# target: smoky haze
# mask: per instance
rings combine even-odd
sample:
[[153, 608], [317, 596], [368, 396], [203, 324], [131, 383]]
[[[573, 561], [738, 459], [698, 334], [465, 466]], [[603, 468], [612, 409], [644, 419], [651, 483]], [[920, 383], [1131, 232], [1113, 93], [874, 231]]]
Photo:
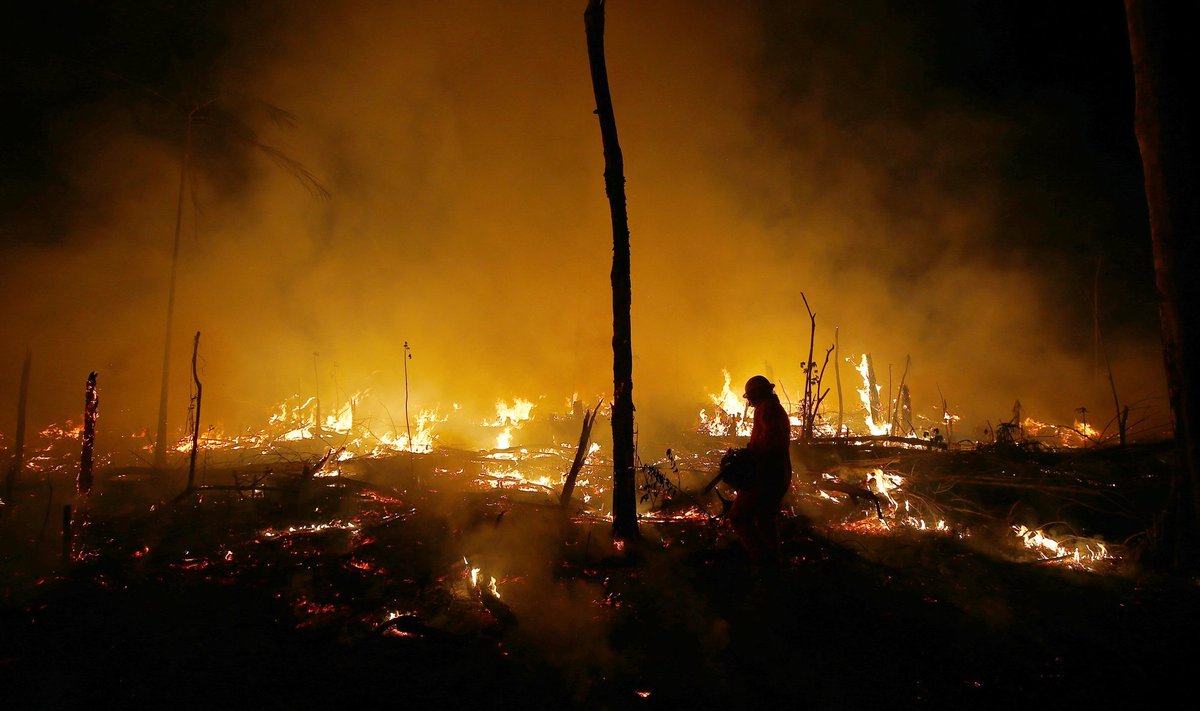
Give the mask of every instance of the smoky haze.
[[[584, 43], [581, 2], [290, 3], [222, 14], [223, 48], [204, 72], [209, 94], [324, 181], [332, 197], [317, 200], [275, 163], [198, 136], [195, 199], [186, 205], [173, 343], [172, 428], [183, 427], [192, 334], [201, 330], [204, 421], [234, 429], [263, 422], [275, 402], [319, 387], [323, 401], [365, 389], [397, 415], [404, 403], [403, 342], [409, 341], [412, 408], [460, 405], [471, 419], [493, 416], [495, 400], [523, 397], [560, 411], [573, 392], [588, 402], [611, 390], [611, 230], [602, 181], [603, 164]], [[842, 356], [872, 352], [881, 383], [897, 385], [908, 354], [914, 408], [927, 418], [940, 414], [939, 388], [971, 437], [985, 421], [1006, 419], [1016, 399], [1037, 419], [1069, 424], [1081, 405], [1107, 421], [1112, 400], [1092, 340], [1091, 280], [1098, 249], [1078, 249], [1107, 230], [1092, 201], [1033, 191], [1003, 167], [1028, 127], [930, 83], [916, 47], [921, 35], [902, 19], [856, 29], [848, 15], [800, 2], [789, 12], [742, 3], [614, 2], [608, 8], [607, 55], [618, 127], [625, 155], [633, 256], [634, 398], [643, 435], [664, 442], [690, 426], [728, 368], [736, 384], [761, 371], [798, 397], [809, 329], [802, 292], [817, 313], [817, 361], [839, 327]], [[103, 426], [153, 429], [179, 165], [179, 114], [130, 105], [126, 90], [56, 115], [47, 130], [52, 159], [70, 197], [51, 203], [61, 228], [54, 240], [22, 236], [4, 243], [0, 403], [14, 403], [24, 346], [34, 349], [31, 423], [39, 426], [76, 415], [87, 371], [100, 371]], [[1164, 386], [1152, 307], [1146, 308], [1148, 261], [1130, 268], [1137, 295], [1101, 292], [1101, 306], [1134, 300], [1103, 327], [1121, 397], [1165, 424]], [[292, 111], [296, 127], [282, 130], [248, 96]], [[842, 365], [847, 412], [859, 413], [854, 370]], [[4, 405], [0, 422], [11, 433], [13, 409]], [[1023, 216], [1053, 215], [1034, 228]]]

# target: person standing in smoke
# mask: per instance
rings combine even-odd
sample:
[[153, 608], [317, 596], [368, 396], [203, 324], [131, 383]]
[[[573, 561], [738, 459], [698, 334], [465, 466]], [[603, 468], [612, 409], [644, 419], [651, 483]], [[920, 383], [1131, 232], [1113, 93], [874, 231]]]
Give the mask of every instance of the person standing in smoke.
[[792, 470], [789, 453], [790, 421], [786, 411], [773, 391], [775, 386], [763, 375], [755, 375], [746, 382], [744, 396], [754, 410], [753, 427], [748, 447], [754, 466], [754, 478], [739, 490], [737, 498], [730, 510], [730, 519], [746, 550], [755, 562], [774, 562], [779, 547], [778, 520], [783, 499], [790, 487]]

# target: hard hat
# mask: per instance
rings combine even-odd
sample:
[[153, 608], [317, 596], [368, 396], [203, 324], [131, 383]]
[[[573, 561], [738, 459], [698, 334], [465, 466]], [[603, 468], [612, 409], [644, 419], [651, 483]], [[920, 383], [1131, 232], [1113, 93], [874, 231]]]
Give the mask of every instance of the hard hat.
[[765, 395], [773, 392], [774, 386], [765, 376], [759, 375], [755, 375], [746, 382], [743, 396], [748, 398], [753, 394], [760, 394]]

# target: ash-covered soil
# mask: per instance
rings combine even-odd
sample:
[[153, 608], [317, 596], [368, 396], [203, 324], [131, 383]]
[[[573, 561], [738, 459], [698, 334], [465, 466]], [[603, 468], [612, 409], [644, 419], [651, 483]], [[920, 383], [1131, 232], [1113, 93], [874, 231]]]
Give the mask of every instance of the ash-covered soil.
[[[179, 496], [184, 475], [129, 468], [102, 471], [86, 501], [69, 496], [70, 480], [49, 476], [23, 484], [1, 522], [0, 689], [13, 708], [141, 707], [694, 708], [982, 708], [1022, 706], [1105, 708], [1147, 703], [1191, 684], [1200, 595], [1195, 582], [1153, 575], [1138, 563], [1164, 490], [1163, 447], [1110, 454], [997, 451], [903, 454], [892, 452], [800, 452], [779, 566], [751, 565], [720, 518], [721, 501], [694, 498], [715, 455], [694, 457], [677, 473], [663, 462], [657, 480], [647, 474], [644, 506], [660, 510], [642, 521], [642, 542], [614, 547], [604, 515], [577, 502], [564, 513], [540, 487], [479, 479], [465, 454], [379, 460], [338, 475], [303, 480], [302, 468], [275, 466], [270, 476], [210, 472], [206, 482], [258, 482], [250, 490], [216, 489]], [[1010, 530], [1018, 522], [1081, 545], [1104, 541], [1109, 557], [1080, 562], [1028, 546]], [[822, 482], [873, 490], [868, 476], [875, 471], [903, 473], [903, 483], [880, 508], [835, 489], [821, 495]], [[69, 561], [62, 560], [61, 505], [73, 503]]]

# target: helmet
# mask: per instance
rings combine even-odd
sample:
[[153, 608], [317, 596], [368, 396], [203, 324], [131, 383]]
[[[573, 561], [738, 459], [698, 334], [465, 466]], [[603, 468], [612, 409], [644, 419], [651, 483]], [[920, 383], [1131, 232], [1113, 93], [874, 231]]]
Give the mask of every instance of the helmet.
[[765, 376], [759, 375], [755, 375], [748, 380], [745, 385], [744, 396], [748, 398], [754, 395], [764, 396], [772, 393], [775, 386]]

